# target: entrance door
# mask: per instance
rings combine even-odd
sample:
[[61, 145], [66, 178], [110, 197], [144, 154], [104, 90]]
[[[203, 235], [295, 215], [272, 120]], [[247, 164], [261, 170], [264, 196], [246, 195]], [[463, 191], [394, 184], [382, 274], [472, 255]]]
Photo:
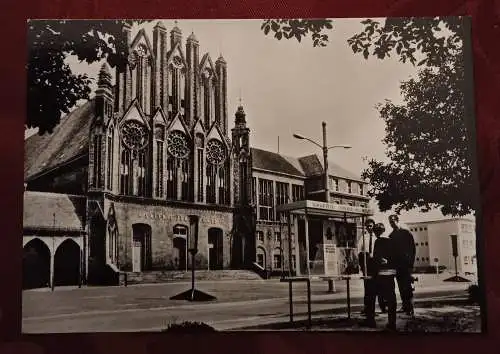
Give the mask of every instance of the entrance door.
[[209, 268], [212, 270], [223, 269], [223, 231], [218, 228], [210, 228], [208, 231], [208, 243], [213, 245], [209, 250]]
[[133, 227], [132, 254], [133, 272], [141, 272], [147, 270], [151, 270], [152, 260], [151, 229], [149, 225], [143, 224], [134, 224]]
[[178, 270], [187, 270], [187, 245], [186, 238], [185, 238], [181, 236], [176, 236], [174, 235], [173, 243], [174, 249], [174, 261]]
[[80, 247], [73, 239], [67, 239], [56, 249], [54, 260], [54, 283], [56, 286], [73, 285], [77, 285], [80, 280]]

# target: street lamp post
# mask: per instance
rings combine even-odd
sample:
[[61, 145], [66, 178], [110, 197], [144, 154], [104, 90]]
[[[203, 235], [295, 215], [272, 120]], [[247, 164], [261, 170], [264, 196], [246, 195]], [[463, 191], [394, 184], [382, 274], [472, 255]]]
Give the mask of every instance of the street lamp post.
[[[323, 154], [324, 163], [323, 164], [324, 168], [323, 172], [324, 194], [324, 201], [328, 204], [330, 199], [329, 186], [328, 159], [328, 150], [335, 148], [340, 148], [349, 149], [352, 147], [349, 145], [338, 145], [328, 146], [327, 141], [327, 137], [326, 122], [322, 121], [322, 134], [323, 140], [322, 144], [320, 144], [311, 139], [295, 133], [293, 136], [294, 138], [302, 140], [306, 140], [317, 146], [322, 150]], [[307, 252], [307, 265], [308, 271], [310, 266], [309, 263], [309, 255]], [[333, 281], [329, 279], [329, 287], [333, 287]]]
[[306, 140], [312, 143], [317, 146], [321, 149], [323, 153], [324, 165], [323, 177], [324, 189], [324, 196], [325, 202], [329, 203], [329, 185], [328, 181], [329, 177], [328, 170], [328, 150], [335, 148], [340, 148], [349, 149], [352, 147], [349, 145], [338, 145], [328, 146], [327, 141], [327, 137], [326, 122], [322, 122], [322, 128], [323, 142], [324, 143], [320, 144], [309, 138], [303, 136], [299, 134], [293, 134], [294, 138], [302, 140]]

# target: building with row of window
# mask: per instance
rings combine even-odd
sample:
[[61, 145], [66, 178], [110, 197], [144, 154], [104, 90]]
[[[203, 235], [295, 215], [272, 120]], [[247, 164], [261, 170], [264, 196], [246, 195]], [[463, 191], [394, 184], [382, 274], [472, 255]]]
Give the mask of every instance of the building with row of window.
[[445, 267], [447, 271], [455, 272], [455, 258], [452, 251], [452, 242], [451, 235], [457, 235], [457, 271], [461, 274], [477, 274], [477, 268], [476, 239], [475, 227], [475, 223], [472, 219], [464, 218], [452, 218], [450, 219], [422, 222], [407, 223], [407, 227], [414, 237], [416, 249], [415, 269], [423, 269], [433, 267]]

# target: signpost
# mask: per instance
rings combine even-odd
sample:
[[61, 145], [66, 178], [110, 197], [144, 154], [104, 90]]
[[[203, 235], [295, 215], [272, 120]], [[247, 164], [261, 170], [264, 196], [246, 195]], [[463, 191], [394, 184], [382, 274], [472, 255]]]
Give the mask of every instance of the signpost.
[[451, 239], [452, 247], [452, 255], [454, 258], [455, 271], [455, 275], [449, 278], [444, 280], [444, 281], [463, 282], [470, 282], [470, 280], [465, 278], [458, 275], [458, 266], [457, 262], [458, 254], [458, 235], [454, 234], [456, 235], [450, 235]]
[[198, 251], [198, 229], [199, 217], [195, 215], [190, 215], [189, 218], [190, 223], [189, 234], [189, 252], [192, 257], [191, 267], [192, 271], [192, 284], [191, 289], [185, 291], [170, 298], [172, 300], [202, 301], [209, 301], [214, 300], [217, 298], [194, 288], [195, 286], [195, 270], [196, 266], [195, 261], [195, 256]]

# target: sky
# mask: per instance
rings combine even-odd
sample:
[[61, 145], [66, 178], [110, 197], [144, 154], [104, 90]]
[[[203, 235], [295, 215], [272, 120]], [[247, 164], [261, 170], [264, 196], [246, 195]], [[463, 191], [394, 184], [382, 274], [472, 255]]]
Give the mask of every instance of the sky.
[[[278, 41], [270, 35], [266, 37], [260, 28], [262, 20], [178, 20], [177, 25], [182, 31], [184, 45], [188, 36], [194, 32], [200, 43], [200, 57], [208, 51], [214, 63], [221, 53], [228, 64], [228, 111], [230, 128], [234, 123], [234, 114], [241, 101], [244, 108], [251, 133], [251, 146], [277, 152], [279, 136], [279, 153], [291, 156], [302, 156], [314, 153], [322, 154], [319, 148], [307, 141], [294, 139], [291, 134], [298, 133], [321, 143], [322, 135], [321, 121], [327, 122], [327, 145], [350, 144], [352, 149], [332, 149], [329, 153], [329, 160], [357, 174], [367, 167], [364, 157], [386, 160], [383, 140], [385, 125], [374, 106], [388, 98], [396, 103], [401, 101], [399, 83], [413, 76], [418, 72], [410, 63], [400, 63], [396, 57], [379, 60], [373, 57], [365, 60], [362, 55], [354, 54], [346, 42], [348, 38], [363, 30], [362, 19], [334, 19], [333, 29], [328, 31], [329, 41], [327, 47], [313, 47], [310, 37], [299, 43], [294, 39]], [[95, 78], [102, 63], [85, 64], [70, 56], [67, 61], [75, 73], [85, 73]], [[401, 214], [401, 221], [408, 222], [441, 219], [443, 215], [437, 210], [425, 214], [414, 211]], [[376, 203], [372, 203], [377, 221], [387, 223], [388, 213], [379, 213]], [[143, 26], [152, 44], [152, 29], [157, 20]], [[173, 20], [161, 20], [169, 32], [175, 25]], [[134, 26], [132, 34], [132, 40], [139, 29]]]

